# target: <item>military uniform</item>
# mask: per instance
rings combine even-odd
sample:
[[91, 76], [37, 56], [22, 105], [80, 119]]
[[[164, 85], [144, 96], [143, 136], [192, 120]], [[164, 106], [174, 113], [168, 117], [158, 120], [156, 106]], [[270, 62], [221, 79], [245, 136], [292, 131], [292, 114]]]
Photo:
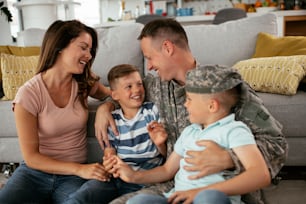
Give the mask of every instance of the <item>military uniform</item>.
[[[250, 87], [244, 82], [239, 85], [241, 90], [241, 98], [234, 110], [236, 116], [236, 120], [242, 121], [248, 125], [254, 134], [257, 144], [265, 159], [272, 178], [275, 177], [283, 165], [286, 159], [288, 150], [288, 145], [282, 132], [282, 126], [269, 112], [264, 106], [262, 101]], [[159, 77], [154, 77], [153, 75], [149, 75], [144, 79], [144, 83], [146, 90], [146, 100], [154, 102], [159, 107], [161, 121], [164, 125], [168, 134], [167, 147], [168, 148], [167, 157], [173, 150], [173, 146], [183, 129], [190, 124], [188, 118], [188, 114], [184, 105], [186, 95], [184, 87], [177, 84], [174, 80], [162, 82]], [[127, 199], [139, 193], [160, 194], [161, 196], [163, 192], [168, 192], [173, 186], [173, 181], [169, 181], [161, 184], [156, 184], [142, 190], [122, 196], [111, 202], [113, 204], [121, 204], [125, 203]], [[260, 191], [259, 191], [243, 196], [243, 200], [247, 203], [250, 203], [263, 204]], [[235, 165], [235, 171], [239, 173], [244, 170], [242, 165], [233, 151], [229, 150], [231, 156]], [[237, 74], [235, 70], [224, 67], [224, 69], [218, 69], [219, 73], [216, 75], [221, 76], [228, 73], [224, 73], [229, 71]], [[215, 72], [214, 65], [214, 66], [208, 66], [207, 72]], [[226, 86], [228, 85], [220, 83], [220, 86]]]

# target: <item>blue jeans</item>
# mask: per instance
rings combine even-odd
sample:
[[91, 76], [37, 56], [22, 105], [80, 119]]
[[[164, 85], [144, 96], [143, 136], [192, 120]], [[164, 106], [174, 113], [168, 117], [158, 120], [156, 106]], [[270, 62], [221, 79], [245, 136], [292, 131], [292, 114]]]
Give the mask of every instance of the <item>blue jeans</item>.
[[120, 179], [116, 179], [112, 178], [111, 181], [107, 182], [103, 182], [96, 180], [90, 180], [84, 183], [80, 189], [74, 193], [70, 195], [70, 197], [66, 204], [82, 204], [89, 203], [94, 204], [92, 203], [103, 204], [107, 204], [114, 199], [118, 197], [127, 193], [134, 192], [143, 188], [143, 185], [134, 184], [128, 183], [125, 182]]
[[[193, 204], [231, 204], [231, 201], [230, 201], [228, 196], [222, 192], [215, 190], [204, 190], [197, 194], [193, 201]], [[168, 204], [167, 199], [166, 197], [158, 195], [146, 194], [139, 194], [129, 199], [126, 204], [142, 204], [146, 203], [153, 204]]]
[[29, 168], [23, 161], [5, 185], [0, 191], [0, 203], [7, 204], [17, 204], [26, 203], [37, 204], [41, 203], [44, 204], [48, 203], [59, 204], [64, 203], [70, 194], [76, 191], [86, 180], [76, 176], [62, 175], [58, 175], [50, 174], [40, 171]]

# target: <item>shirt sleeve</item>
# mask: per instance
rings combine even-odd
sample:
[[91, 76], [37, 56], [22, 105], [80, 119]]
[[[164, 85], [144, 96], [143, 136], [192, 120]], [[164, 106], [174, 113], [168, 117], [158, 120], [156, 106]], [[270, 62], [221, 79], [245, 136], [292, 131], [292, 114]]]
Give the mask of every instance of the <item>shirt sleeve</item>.
[[42, 107], [41, 105], [40, 93], [39, 88], [35, 87], [35, 84], [31, 84], [26, 82], [23, 86], [20, 87], [16, 94], [15, 98], [12, 103], [13, 105], [13, 109], [14, 111], [15, 104], [19, 104], [27, 111], [33, 115], [37, 117], [38, 113], [40, 112]]

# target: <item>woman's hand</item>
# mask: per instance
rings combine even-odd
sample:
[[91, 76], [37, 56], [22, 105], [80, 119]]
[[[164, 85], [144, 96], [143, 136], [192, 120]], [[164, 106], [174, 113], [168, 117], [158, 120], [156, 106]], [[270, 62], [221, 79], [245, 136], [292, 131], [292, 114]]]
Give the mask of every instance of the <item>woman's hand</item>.
[[104, 169], [103, 165], [102, 165], [98, 163], [94, 163], [90, 164], [84, 164], [80, 165], [80, 169], [79, 167], [78, 170], [77, 175], [85, 179], [94, 179], [99, 180], [105, 182], [105, 181], [109, 181], [111, 175]]
[[110, 145], [107, 132], [108, 127], [110, 126], [114, 133], [117, 135], [119, 134], [117, 130], [115, 122], [112, 116], [111, 112], [114, 108], [114, 105], [110, 102], [104, 102], [106, 103], [100, 105], [97, 110], [95, 120], [95, 134], [98, 141], [102, 149], [104, 149], [106, 145], [108, 148]]
[[185, 159], [186, 162], [190, 164], [190, 166], [184, 166], [184, 169], [188, 171], [197, 171], [200, 172], [196, 174], [189, 177], [191, 179], [196, 179], [215, 173], [217, 173], [226, 169], [229, 169], [234, 167], [233, 161], [232, 161], [231, 157], [227, 151], [214, 142], [206, 140], [202, 140], [197, 142], [197, 145], [206, 147], [205, 148], [205, 149], [201, 151], [187, 151], [187, 155], [188, 155]]

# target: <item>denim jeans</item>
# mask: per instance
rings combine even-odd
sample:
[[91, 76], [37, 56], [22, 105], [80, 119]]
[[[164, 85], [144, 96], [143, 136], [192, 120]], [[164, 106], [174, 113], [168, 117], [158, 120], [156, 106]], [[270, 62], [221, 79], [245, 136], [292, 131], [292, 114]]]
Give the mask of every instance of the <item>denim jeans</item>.
[[18, 167], [5, 185], [0, 191], [0, 204], [19, 204], [26, 203], [37, 204], [41, 203], [44, 204], [48, 203], [59, 204], [64, 203], [70, 194], [76, 191], [86, 180], [76, 176], [64, 175], [58, 175], [50, 174], [40, 171], [29, 168], [23, 161], [19, 167]]
[[80, 189], [74, 193], [70, 195], [70, 197], [66, 204], [83, 204], [88, 203], [107, 204], [114, 199], [118, 197], [127, 193], [134, 192], [143, 188], [143, 185], [134, 184], [128, 183], [125, 182], [120, 179], [116, 179], [112, 178], [111, 181], [107, 182], [103, 182], [96, 180], [90, 180], [84, 183]]
[[[231, 201], [230, 201], [228, 196], [222, 192], [215, 190], [204, 190], [197, 194], [193, 201], [193, 204], [231, 204]], [[153, 204], [168, 204], [167, 199], [168, 198], [159, 195], [145, 194], [139, 194], [129, 199], [126, 204], [142, 204], [146, 203]]]

